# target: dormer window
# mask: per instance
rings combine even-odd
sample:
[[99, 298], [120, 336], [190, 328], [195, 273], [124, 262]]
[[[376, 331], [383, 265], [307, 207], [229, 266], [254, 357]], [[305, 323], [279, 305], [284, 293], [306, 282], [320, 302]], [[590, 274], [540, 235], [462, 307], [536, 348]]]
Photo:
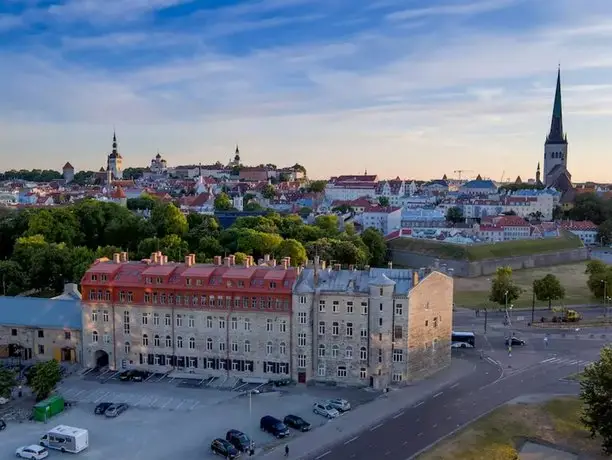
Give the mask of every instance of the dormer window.
[[156, 279], [156, 283], [158, 284], [162, 284], [163, 280], [161, 277], [157, 277]]
[[229, 288], [233, 287], [233, 284], [231, 280], [228, 280], [227, 283], [227, 287]]
[[97, 276], [96, 274], [92, 274], [91, 276], [91, 280], [93, 281], [97, 281]]
[[202, 284], [202, 280], [201, 279], [197, 279], [196, 281], [196, 285], [199, 286], [203, 285]]
[[152, 278], [150, 277], [146, 277], [145, 281], [147, 285], [148, 284], [152, 284]]
[[271, 289], [275, 289], [276, 287], [276, 281], [270, 281], [270, 287]]
[[186, 285], [189, 286], [191, 285], [191, 278], [186, 278]]
[[238, 286], [239, 288], [243, 288], [244, 286], [244, 281], [240, 280], [238, 282]]
[[102, 282], [106, 282], [107, 280], [107, 276], [108, 275], [105, 274], [101, 275], [101, 280]]

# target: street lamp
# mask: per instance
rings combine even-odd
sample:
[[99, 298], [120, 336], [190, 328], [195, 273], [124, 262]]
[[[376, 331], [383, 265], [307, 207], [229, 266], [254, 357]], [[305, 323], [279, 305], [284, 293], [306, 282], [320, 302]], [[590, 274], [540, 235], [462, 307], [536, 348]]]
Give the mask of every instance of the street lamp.
[[[575, 330], [576, 336], [575, 334], [576, 342], [577, 344], [579, 337], [580, 328], [576, 328]], [[580, 361], [578, 360], [576, 360], [577, 368], [577, 372], [579, 375], [580, 371]]]
[[607, 297], [607, 287], [608, 283], [607, 280], [601, 280], [602, 285], [603, 283], [604, 288], [603, 297], [604, 315], [605, 316], [607, 317], [607, 305], [606, 301]]

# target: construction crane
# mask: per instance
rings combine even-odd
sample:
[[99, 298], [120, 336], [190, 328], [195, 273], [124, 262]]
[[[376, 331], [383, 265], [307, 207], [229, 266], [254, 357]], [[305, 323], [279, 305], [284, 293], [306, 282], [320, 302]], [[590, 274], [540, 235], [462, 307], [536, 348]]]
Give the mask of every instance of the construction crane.
[[458, 180], [460, 181], [462, 178], [462, 173], [467, 172], [473, 172], [473, 170], [469, 170], [459, 169], [461, 170], [456, 170], [453, 172], [458, 174]]
[[504, 182], [503, 181], [505, 176], [505, 169], [502, 173], [501, 179], [500, 180], [500, 184]]

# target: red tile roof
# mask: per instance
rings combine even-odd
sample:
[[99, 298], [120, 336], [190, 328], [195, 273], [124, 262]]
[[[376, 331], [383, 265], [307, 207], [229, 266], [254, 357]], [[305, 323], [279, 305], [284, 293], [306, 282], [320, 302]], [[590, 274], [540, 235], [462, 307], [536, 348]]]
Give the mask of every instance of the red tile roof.
[[588, 221], [563, 221], [559, 224], [561, 228], [568, 230], [583, 231], [597, 231], [599, 227], [592, 222]]

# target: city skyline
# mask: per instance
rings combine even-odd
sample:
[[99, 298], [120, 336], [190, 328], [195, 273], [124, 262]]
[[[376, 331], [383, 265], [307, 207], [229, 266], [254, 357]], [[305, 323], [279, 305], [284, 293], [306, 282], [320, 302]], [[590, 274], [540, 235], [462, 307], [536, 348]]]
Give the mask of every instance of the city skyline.
[[605, 45], [612, 32], [612, 4], [599, 0], [590, 3], [588, 11], [576, 0], [548, 1], [503, 0], [475, 1], [375, 1], [263, 0], [255, 2], [160, 0], [149, 2], [11, 0], [0, 6], [0, 58], [11, 65], [0, 77], [5, 94], [0, 100], [0, 149], [5, 169], [60, 168], [68, 160], [79, 170], [96, 170], [105, 165], [115, 127], [126, 167], [147, 165], [159, 149], [170, 165], [229, 161], [238, 142], [244, 164], [302, 164], [317, 178], [368, 171], [379, 176], [424, 179], [454, 175], [454, 170], [470, 170], [469, 176], [533, 178], [543, 151], [553, 106], [557, 66], [561, 62], [564, 126], [569, 142], [568, 165], [574, 181], [608, 181], [604, 142], [610, 120], [612, 51]]

